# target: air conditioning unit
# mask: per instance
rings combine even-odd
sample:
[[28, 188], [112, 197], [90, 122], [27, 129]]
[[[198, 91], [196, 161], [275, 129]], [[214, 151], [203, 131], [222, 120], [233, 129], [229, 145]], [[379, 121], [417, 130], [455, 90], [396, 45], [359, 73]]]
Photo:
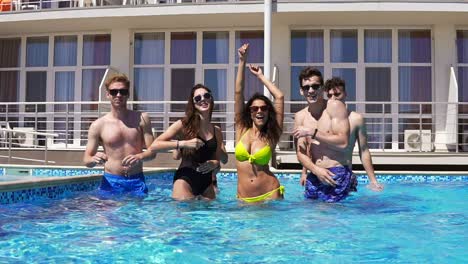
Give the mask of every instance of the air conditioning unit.
[[35, 134], [31, 134], [27, 132], [34, 132], [34, 128], [28, 127], [18, 127], [13, 129], [15, 132], [12, 133], [12, 141], [13, 143], [22, 147], [33, 147], [35, 146], [36, 136]]
[[432, 146], [431, 134], [431, 130], [405, 130], [404, 133], [404, 147], [406, 151], [417, 152], [421, 151], [423, 152], [427, 152], [432, 151], [433, 147]]

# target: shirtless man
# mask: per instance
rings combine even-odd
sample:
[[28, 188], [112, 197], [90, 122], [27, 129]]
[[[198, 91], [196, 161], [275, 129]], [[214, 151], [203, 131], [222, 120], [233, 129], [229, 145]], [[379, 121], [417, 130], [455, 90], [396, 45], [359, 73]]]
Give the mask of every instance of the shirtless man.
[[354, 188], [356, 181], [350, 169], [351, 161], [346, 154], [346, 148], [348, 145], [350, 129], [346, 107], [343, 102], [336, 100], [331, 100], [327, 102], [323, 97], [323, 78], [321, 72], [311, 67], [307, 67], [300, 72], [299, 79], [301, 88], [300, 92], [304, 97], [309, 105], [295, 114], [295, 129], [292, 133], [297, 140], [297, 156], [299, 161], [305, 168], [312, 172], [306, 177], [301, 177], [301, 185], [305, 186], [305, 197], [311, 199], [319, 199], [328, 202], [337, 202], [347, 197], [350, 191]]
[[[347, 159], [351, 160], [355, 144], [358, 143], [360, 159], [369, 179], [369, 183], [368, 188], [374, 191], [383, 191], [383, 185], [379, 184], [375, 176], [372, 160], [372, 157], [367, 142], [367, 134], [365, 121], [362, 115], [354, 111], [348, 111], [348, 118], [350, 125], [350, 134], [349, 143], [346, 150]], [[345, 103], [346, 95], [345, 82], [340, 78], [334, 77], [326, 82], [325, 86], [325, 90], [329, 100], [339, 100]]]
[[[88, 132], [88, 140], [83, 160], [87, 167], [93, 167], [99, 164], [104, 164], [105, 172], [99, 189], [116, 193], [131, 192], [137, 194], [144, 194], [148, 192], [143, 173], [143, 161], [154, 159], [155, 154], [150, 151], [143, 151], [143, 149], [149, 147], [153, 141], [150, 120], [148, 114], [127, 109], [127, 102], [129, 95], [130, 82], [125, 75], [116, 75], [106, 82], [106, 95], [109, 99], [111, 104], [111, 111], [107, 114], [94, 121], [91, 125]], [[99, 144], [102, 144], [104, 152], [97, 152]]]

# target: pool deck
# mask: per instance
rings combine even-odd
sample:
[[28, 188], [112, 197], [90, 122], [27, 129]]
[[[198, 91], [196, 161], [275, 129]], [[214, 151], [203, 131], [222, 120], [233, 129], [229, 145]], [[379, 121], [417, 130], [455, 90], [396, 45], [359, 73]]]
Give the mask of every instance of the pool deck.
[[[442, 152], [400, 152], [376, 151], [372, 153], [374, 166], [379, 170], [402, 170], [409, 171], [430, 169], [435, 170], [464, 171], [468, 171], [468, 153]], [[35, 149], [26, 150], [12, 150], [12, 156], [20, 159], [13, 158], [8, 161], [8, 151], [0, 150], [0, 164], [34, 165], [75, 166], [79, 166], [84, 167], [82, 162], [83, 150], [49, 150], [47, 157], [49, 161], [54, 161], [47, 164], [43, 163], [44, 157], [44, 151]], [[145, 163], [145, 167], [162, 168], [177, 168], [181, 161], [173, 160], [171, 153], [158, 153], [156, 159]], [[294, 152], [279, 152], [276, 154], [277, 168], [284, 168], [299, 169], [300, 167]], [[235, 158], [233, 153], [229, 153], [229, 160], [227, 164], [223, 165], [223, 169], [235, 169]], [[362, 169], [361, 163], [358, 155], [356, 152], [353, 156], [353, 163], [357, 169]], [[32, 161], [27, 159], [32, 159], [38, 161]]]

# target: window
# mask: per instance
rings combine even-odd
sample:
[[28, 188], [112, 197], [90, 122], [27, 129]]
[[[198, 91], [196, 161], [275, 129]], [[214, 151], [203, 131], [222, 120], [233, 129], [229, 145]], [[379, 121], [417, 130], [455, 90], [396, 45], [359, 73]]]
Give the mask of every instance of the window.
[[357, 30], [330, 30], [330, 54], [331, 62], [340, 63], [346, 63], [357, 62], [358, 53], [357, 40]]
[[[5, 38], [0, 40], [0, 102], [15, 102], [19, 101], [18, 94], [19, 96], [20, 72], [21, 50], [21, 38]], [[8, 111], [11, 112], [12, 108], [13, 107], [9, 107]], [[7, 109], [0, 109], [3, 113]]]
[[[165, 46], [165, 32], [150, 32], [148, 33], [135, 33], [134, 40], [134, 77], [133, 75], [134, 93], [133, 100], [138, 101], [164, 101], [164, 68]], [[163, 111], [163, 105], [154, 105], [134, 104], [134, 110], [151, 111], [159, 112]]]

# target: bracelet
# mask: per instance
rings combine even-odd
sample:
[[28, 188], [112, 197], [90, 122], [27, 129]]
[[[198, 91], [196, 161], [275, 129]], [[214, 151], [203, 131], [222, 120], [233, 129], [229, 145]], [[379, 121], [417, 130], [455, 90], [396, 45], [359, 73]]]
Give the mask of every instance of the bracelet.
[[316, 128], [312, 136], [312, 139], [315, 139], [316, 137], [316, 135], [318, 131], [318, 129]]
[[176, 143], [176, 150], [179, 150], [179, 140], [177, 140]]

